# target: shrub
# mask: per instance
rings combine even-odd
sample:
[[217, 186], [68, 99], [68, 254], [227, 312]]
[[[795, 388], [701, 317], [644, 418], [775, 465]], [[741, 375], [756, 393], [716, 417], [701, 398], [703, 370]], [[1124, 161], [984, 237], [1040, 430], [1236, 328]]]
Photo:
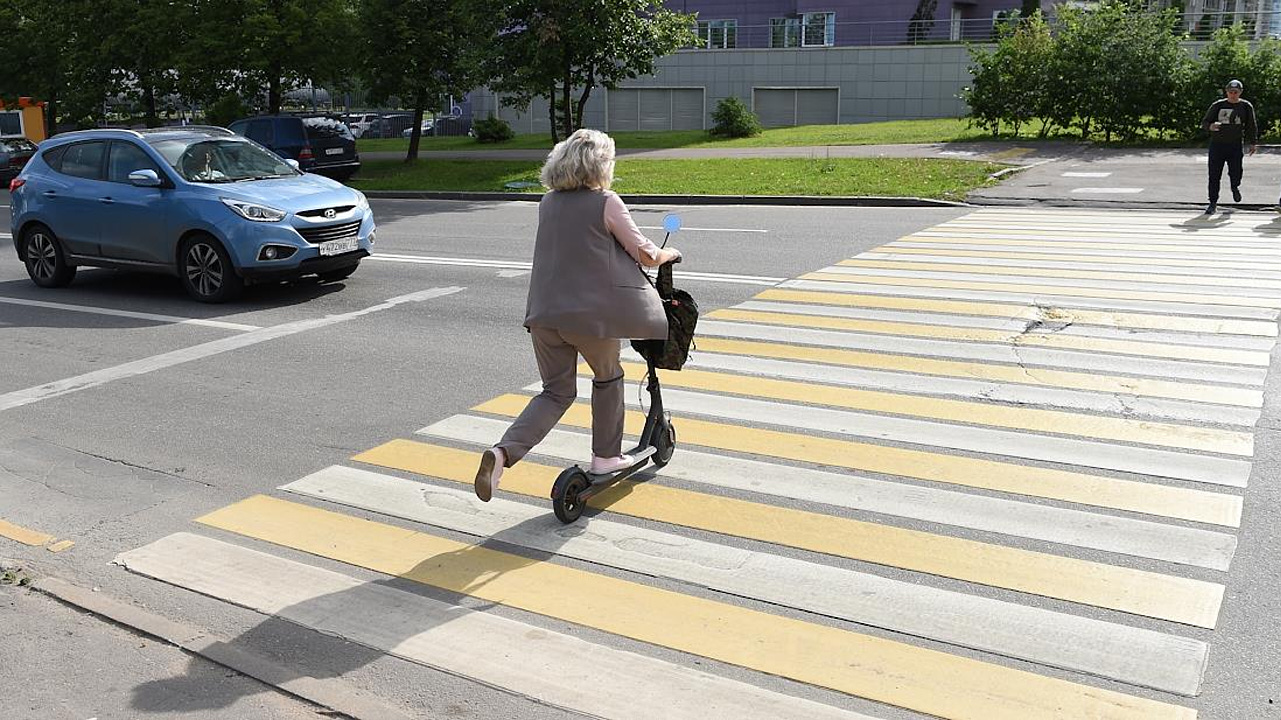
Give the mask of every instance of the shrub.
[[483, 143], [496, 143], [510, 140], [515, 137], [515, 133], [507, 122], [490, 114], [487, 118], [476, 121], [473, 127], [473, 131], [478, 142]]
[[209, 124], [225, 127], [234, 121], [245, 116], [249, 113], [237, 94], [227, 94], [206, 108], [205, 115], [205, 121]]
[[710, 132], [715, 137], [735, 138], [759, 135], [762, 129], [756, 116], [737, 96], [731, 96], [720, 101], [712, 114], [714, 125]]

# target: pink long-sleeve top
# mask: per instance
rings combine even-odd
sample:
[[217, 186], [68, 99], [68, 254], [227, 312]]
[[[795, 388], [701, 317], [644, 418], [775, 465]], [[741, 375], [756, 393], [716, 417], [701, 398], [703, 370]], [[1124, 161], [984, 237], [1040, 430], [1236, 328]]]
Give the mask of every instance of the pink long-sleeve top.
[[[621, 245], [636, 262], [644, 266], [652, 266], [659, 256], [660, 249], [639, 230], [625, 204], [615, 192], [605, 192], [604, 221], [606, 227]], [[642, 261], [642, 256], [649, 257], [649, 262]]]

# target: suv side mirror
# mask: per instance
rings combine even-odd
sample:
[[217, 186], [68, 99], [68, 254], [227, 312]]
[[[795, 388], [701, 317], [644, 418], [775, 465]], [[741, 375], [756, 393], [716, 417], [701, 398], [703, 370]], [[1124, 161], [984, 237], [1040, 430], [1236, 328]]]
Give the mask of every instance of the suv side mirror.
[[141, 169], [128, 173], [128, 180], [132, 185], [140, 187], [158, 187], [162, 185], [162, 181], [154, 170], [150, 169]]

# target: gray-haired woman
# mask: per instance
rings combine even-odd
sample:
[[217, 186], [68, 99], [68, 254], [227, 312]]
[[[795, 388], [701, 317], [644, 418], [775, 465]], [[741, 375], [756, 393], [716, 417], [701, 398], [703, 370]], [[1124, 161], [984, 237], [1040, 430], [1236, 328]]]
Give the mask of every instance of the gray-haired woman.
[[680, 257], [676, 249], [661, 249], [641, 234], [621, 198], [609, 190], [613, 180], [615, 145], [606, 133], [586, 129], [577, 131], [554, 147], [542, 168], [541, 181], [549, 190], [541, 201], [525, 322], [531, 337], [543, 387], [494, 447], [483, 452], [475, 480], [475, 492], [482, 501], [490, 501], [504, 468], [513, 466], [550, 432], [577, 397], [577, 358], [581, 354], [593, 371], [591, 473], [606, 473], [630, 465], [633, 459], [621, 453], [624, 418], [623, 374], [620, 363], [620, 339], [666, 339], [668, 323], [657, 293], [636, 265], [655, 267]]

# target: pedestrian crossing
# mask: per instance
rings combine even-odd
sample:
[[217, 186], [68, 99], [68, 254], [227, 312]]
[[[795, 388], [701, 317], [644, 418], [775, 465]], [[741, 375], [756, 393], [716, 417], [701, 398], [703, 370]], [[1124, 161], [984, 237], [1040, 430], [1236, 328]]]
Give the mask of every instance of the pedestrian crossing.
[[[1195, 718], [1237, 548], [1255, 455], [1254, 435], [1281, 310], [1281, 259], [1272, 225], [1252, 217], [1199, 226], [1167, 213], [993, 209], [977, 211], [765, 289], [749, 301], [703, 314], [692, 360], [682, 373], [662, 373], [664, 406], [673, 414], [679, 447], [670, 465], [595, 495], [579, 523], [564, 527], [549, 513], [548, 492], [560, 469], [590, 452], [590, 371], [580, 367], [579, 400], [528, 458], [506, 472], [494, 501], [480, 504], [470, 489], [480, 450], [495, 441], [539, 386], [504, 388], [489, 400], [362, 451], [349, 459], [199, 517], [190, 528], [117, 557], [128, 570], [584, 715], [608, 718], [948, 718], [974, 720]], [[637, 436], [645, 418], [639, 395], [629, 393], [625, 432]], [[299, 552], [352, 567], [350, 575], [297, 560]], [[624, 350], [629, 384], [645, 374], [637, 355]], [[405, 582], [454, 595], [456, 603], [405, 590]], [[593, 631], [587, 636], [560, 631], [534, 618]], [[389, 582], [359, 581], [357, 567]], [[515, 615], [486, 612], [485, 604], [501, 604]]]

